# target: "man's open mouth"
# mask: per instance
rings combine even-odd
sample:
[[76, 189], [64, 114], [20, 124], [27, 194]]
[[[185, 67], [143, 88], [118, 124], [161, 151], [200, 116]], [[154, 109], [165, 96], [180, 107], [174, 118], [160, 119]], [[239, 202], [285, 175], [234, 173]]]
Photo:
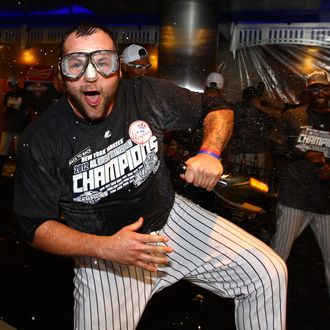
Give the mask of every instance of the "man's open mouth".
[[94, 107], [98, 105], [100, 103], [101, 97], [100, 93], [97, 91], [87, 91], [83, 93], [86, 101], [89, 105]]

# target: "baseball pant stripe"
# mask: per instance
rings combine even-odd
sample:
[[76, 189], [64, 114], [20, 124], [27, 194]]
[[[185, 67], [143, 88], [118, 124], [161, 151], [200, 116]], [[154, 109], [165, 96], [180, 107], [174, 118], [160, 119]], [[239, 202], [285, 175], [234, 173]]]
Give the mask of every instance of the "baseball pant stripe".
[[[153, 294], [183, 278], [203, 287], [223, 297], [235, 297], [236, 329], [253, 330], [281, 330], [285, 329], [286, 284], [287, 278], [285, 263], [267, 246], [235, 225], [216, 215], [202, 209], [182, 197], [176, 196], [175, 203], [166, 225], [158, 233], [169, 237], [169, 245], [175, 250], [169, 255], [170, 265], [159, 265], [158, 273], [151, 273], [136, 267], [120, 265], [107, 261], [84, 257], [75, 259], [75, 303], [77, 316], [75, 320], [75, 329], [83, 330], [92, 329], [106, 329], [106, 322], [109, 329], [118, 330], [131, 330], [135, 329], [146, 305]], [[92, 298], [93, 306], [88, 306], [91, 300], [83, 299], [83, 293], [87, 293], [87, 289]], [[84, 312], [89, 312], [90, 308], [92, 312], [86, 319], [91, 322], [82, 322]], [[94, 303], [104, 306], [108, 306], [106, 316], [102, 308], [97, 309]], [[95, 286], [91, 281], [94, 273], [95, 280], [104, 283]], [[91, 260], [89, 267], [85, 267], [84, 260]]]
[[[230, 276], [229, 277], [229, 278], [228, 280], [232, 282], [233, 282], [233, 278], [229, 273], [228, 271], [226, 275]], [[233, 292], [235, 293], [231, 294], [233, 296], [241, 293], [237, 292]], [[192, 230], [189, 230], [189, 232], [192, 232]], [[230, 244], [233, 244], [233, 242], [230, 242]], [[210, 274], [214, 275], [213, 274], [212, 271]], [[228, 294], [229, 294], [228, 290], [227, 293]], [[254, 282], [252, 281], [251, 281], [252, 283]], [[217, 243], [219, 243], [218, 241]], [[233, 289], [235, 289], [234, 287]], [[221, 232], [221, 229], [220, 230]], [[239, 265], [238, 266], [239, 268]]]
[[[196, 228], [187, 228], [186, 231], [190, 233], [193, 233]], [[188, 210], [187, 209], [187, 213], [194, 215], [194, 210], [192, 209]], [[197, 235], [197, 237], [201, 237], [202, 234], [199, 232]], [[216, 232], [216, 228], [210, 228], [209, 226], [210, 231], [215, 230]], [[233, 242], [229, 242], [229, 245], [235, 246], [232, 244], [236, 244]], [[197, 242], [203, 242], [203, 239], [200, 240], [198, 239], [197, 238]], [[233, 278], [231, 277], [230, 276], [229, 281], [233, 282]], [[238, 292], [235, 292], [232, 296], [239, 294]], [[204, 226], [204, 224], [202, 221], [199, 225]], [[226, 249], [223, 246], [219, 248], [222, 249]], [[191, 222], [187, 221], [188, 225], [190, 225], [190, 223]], [[215, 245], [214, 244], [210, 244], [211, 247]], [[209, 254], [213, 255], [213, 252], [211, 252]], [[247, 257], [246, 262], [248, 262], [248, 258]], [[234, 226], [233, 226], [233, 228], [238, 228]], [[219, 244], [221, 243], [217, 242], [215, 243]], [[202, 210], [197, 210], [200, 211], [204, 211]], [[214, 251], [215, 253], [218, 251]], [[253, 281], [250, 282], [254, 283]], [[188, 207], [188, 205], [185, 206]], [[240, 266], [238, 265], [237, 265], [238, 267]], [[227, 294], [229, 294], [228, 291]], [[221, 233], [221, 228], [220, 231]], [[206, 239], [208, 238], [207, 236]], [[194, 223], [196, 223], [195, 221]], [[210, 269], [209, 271], [211, 271]], [[242, 271], [244, 271], [243, 269]], [[255, 287], [254, 289], [256, 289]], [[222, 225], [222, 222], [221, 223]], [[211, 237], [212, 239], [212, 236]], [[263, 247], [264, 249], [264, 246]], [[244, 247], [243, 248], [244, 250]], [[211, 273], [212, 275], [212, 272]]]
[[329, 295], [330, 298], [330, 220], [330, 214], [320, 214], [301, 210], [289, 207], [282, 204], [278, 203], [276, 210], [277, 215], [276, 232], [273, 237], [271, 242], [271, 246], [284, 260], [288, 259], [293, 244], [295, 240], [304, 230], [309, 224], [312, 229], [322, 253], [325, 266], [325, 274]]
[[[193, 242], [194, 239], [197, 245], [198, 244], [206, 245], [204, 246], [199, 247], [194, 245], [193, 248], [198, 250], [198, 254], [204, 253], [204, 249], [208, 247], [209, 246], [204, 243], [209, 238], [207, 237], [203, 237], [203, 233], [200, 231], [198, 231], [195, 236], [191, 235], [191, 239], [188, 241]], [[227, 281], [234, 282], [233, 279], [230, 274], [230, 269], [227, 271], [226, 269], [225, 274], [226, 275], [223, 279]], [[189, 233], [193, 233], [196, 228], [190, 228], [181, 228], [183, 233], [185, 229], [189, 231]], [[204, 263], [203, 259], [199, 258], [199, 263], [195, 263], [193, 269], [194, 269], [202, 263], [203, 264]], [[192, 248], [190, 247], [190, 248], [185, 250], [185, 254], [186, 256], [189, 252], [191, 254], [191, 252]], [[210, 250], [209, 255], [213, 255], [215, 251], [211, 251]], [[180, 223], [175, 223], [176, 227], [180, 227]], [[233, 296], [239, 293], [233, 292], [232, 294]], [[183, 241], [184, 237], [180, 237], [181, 241]], [[189, 242], [185, 242], [188, 246], [189, 248]], [[228, 295], [229, 294], [227, 290], [226, 295]], [[165, 231], [165, 235], [170, 236], [166, 233]], [[209, 271], [213, 268], [211, 266], [211, 268]], [[189, 211], [192, 212], [192, 210]], [[214, 230], [216, 230], [215, 227]], [[172, 237], [169, 238], [172, 239]], [[215, 242], [218, 243], [220, 242]]]
[[296, 209], [285, 206], [282, 204], [278, 203], [276, 209], [277, 222], [276, 223], [276, 232], [273, 237], [271, 241], [271, 246], [284, 260], [288, 259], [292, 246], [295, 240], [303, 231], [308, 225], [311, 220], [311, 213]]
[[312, 221], [311, 226], [315, 235], [323, 256], [325, 267], [325, 276], [328, 289], [329, 296], [330, 298], [330, 215], [318, 214], [316, 218]]

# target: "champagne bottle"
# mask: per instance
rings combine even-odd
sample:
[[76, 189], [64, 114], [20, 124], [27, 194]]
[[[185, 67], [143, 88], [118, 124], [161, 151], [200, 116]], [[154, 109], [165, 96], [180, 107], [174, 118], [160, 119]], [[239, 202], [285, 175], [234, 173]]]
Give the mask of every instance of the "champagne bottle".
[[[232, 205], [248, 212], [257, 213], [265, 212], [269, 209], [273, 202], [273, 195], [269, 194], [269, 189], [267, 184], [250, 176], [239, 173], [233, 174], [223, 174], [220, 179], [216, 184], [213, 190], [214, 193], [223, 200]], [[181, 163], [178, 170], [183, 174], [186, 170], [186, 165]]]

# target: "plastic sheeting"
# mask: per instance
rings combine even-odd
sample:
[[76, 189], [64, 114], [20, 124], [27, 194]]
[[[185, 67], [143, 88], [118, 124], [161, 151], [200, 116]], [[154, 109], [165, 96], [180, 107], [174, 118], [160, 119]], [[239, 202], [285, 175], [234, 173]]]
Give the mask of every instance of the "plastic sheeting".
[[229, 101], [236, 102], [240, 99], [241, 95], [243, 89], [249, 86], [257, 86], [258, 82], [262, 81], [266, 84], [266, 89], [270, 97], [289, 104], [298, 104], [298, 95], [302, 92], [306, 85], [306, 75], [316, 70], [327, 70], [330, 74], [330, 49], [322, 47], [298, 45], [278, 44], [274, 45], [266, 45], [243, 48], [236, 50], [235, 55], [227, 49], [219, 49], [219, 62], [218, 71], [225, 77], [224, 90], [224, 95]]

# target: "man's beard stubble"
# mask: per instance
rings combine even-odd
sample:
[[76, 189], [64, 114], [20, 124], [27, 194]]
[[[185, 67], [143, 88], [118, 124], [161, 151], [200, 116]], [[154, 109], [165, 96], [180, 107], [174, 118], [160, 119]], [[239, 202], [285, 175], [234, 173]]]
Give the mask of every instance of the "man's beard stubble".
[[96, 107], [103, 107], [102, 114], [102, 115], [96, 118], [91, 117], [88, 113], [89, 112], [93, 112], [92, 106], [91, 108], [92, 110], [88, 111], [86, 102], [83, 98], [83, 97], [79, 95], [79, 96], [71, 94], [68, 94], [68, 99], [71, 106], [77, 114], [84, 118], [87, 121], [91, 124], [96, 124], [103, 121], [109, 114], [110, 112], [110, 107], [112, 102], [114, 101], [115, 95], [109, 95], [105, 97], [103, 97], [103, 101], [101, 100], [100, 104]]

